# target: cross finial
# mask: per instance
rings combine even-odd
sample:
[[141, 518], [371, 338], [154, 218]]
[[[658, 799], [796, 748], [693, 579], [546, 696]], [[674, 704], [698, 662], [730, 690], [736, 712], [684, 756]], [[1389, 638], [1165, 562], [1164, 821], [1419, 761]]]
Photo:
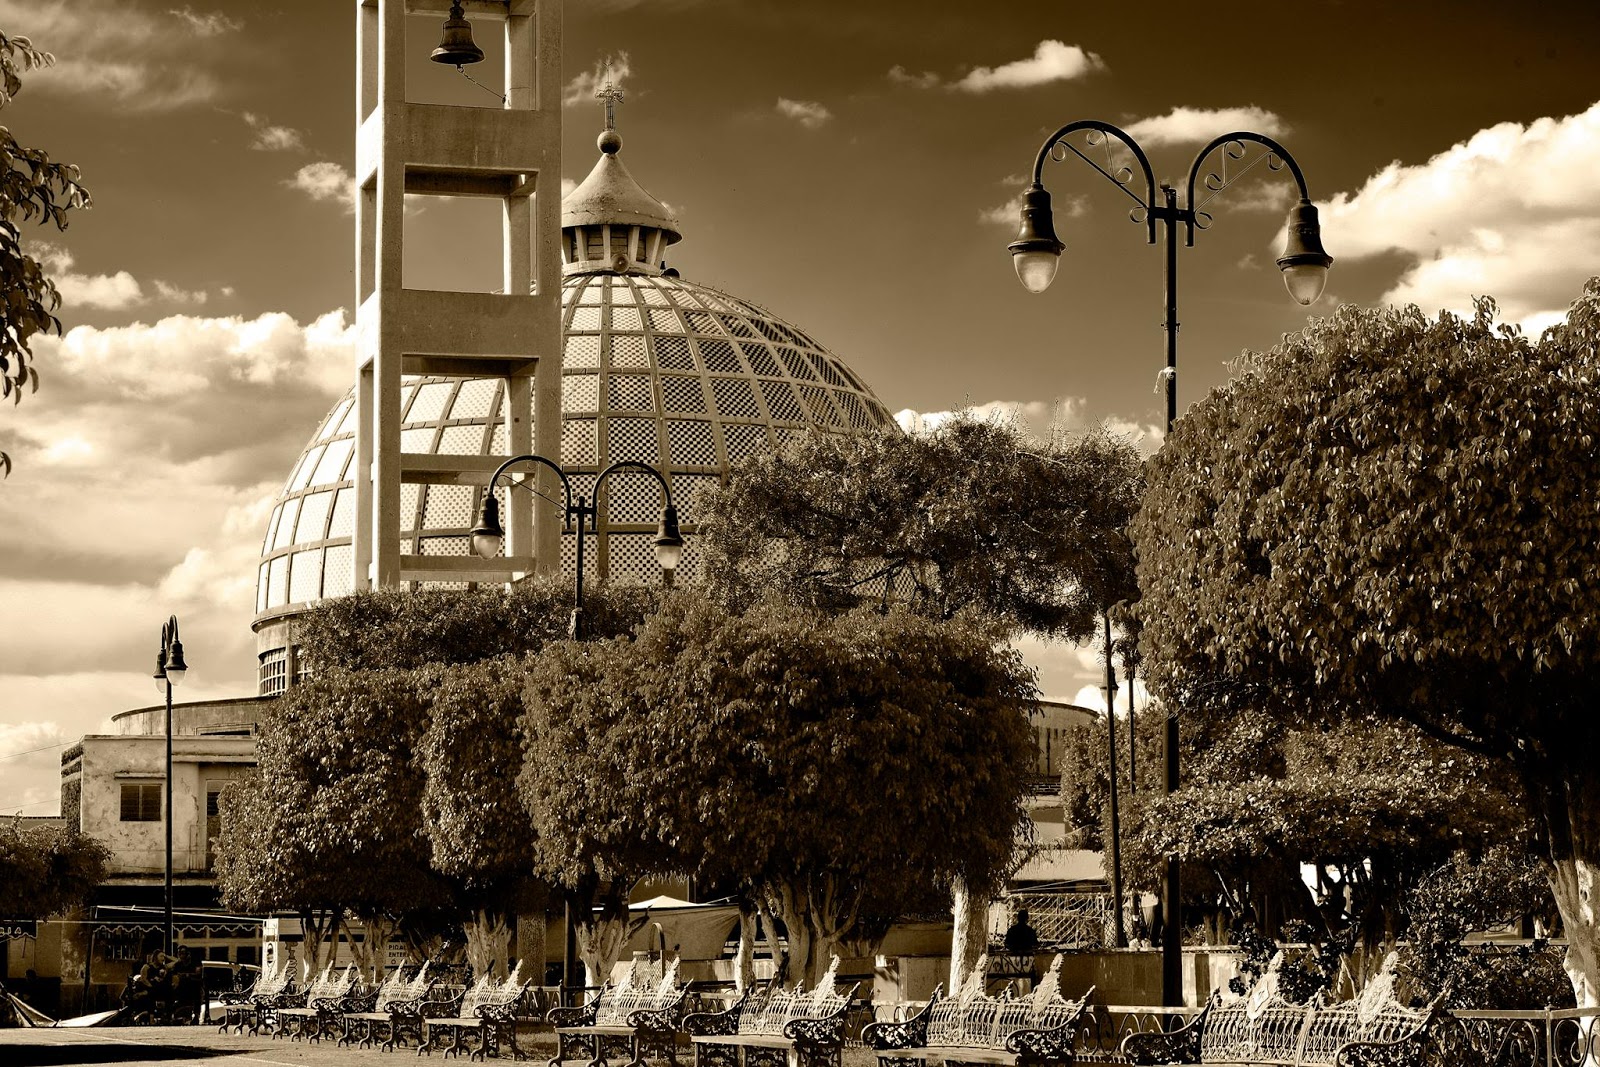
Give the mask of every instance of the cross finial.
[[623, 100], [624, 92], [621, 88], [611, 83], [607, 83], [595, 93], [595, 97], [604, 101], [606, 115], [605, 124], [605, 130], [615, 130], [615, 105]]

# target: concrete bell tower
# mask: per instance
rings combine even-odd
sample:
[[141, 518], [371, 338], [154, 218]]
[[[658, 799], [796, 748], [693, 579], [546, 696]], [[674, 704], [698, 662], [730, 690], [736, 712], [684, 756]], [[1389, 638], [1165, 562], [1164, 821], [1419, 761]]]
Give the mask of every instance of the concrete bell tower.
[[[505, 59], [503, 107], [474, 107], [409, 102], [406, 97], [406, 53], [431, 48], [432, 40], [407, 42], [407, 15], [451, 13], [449, 0], [357, 0], [356, 231], [357, 348], [354, 570], [356, 591], [391, 587], [411, 581], [501, 582], [560, 569], [560, 518], [547, 507], [535, 514], [529, 492], [506, 493], [506, 546], [502, 558], [400, 554], [401, 488], [405, 483], [486, 485], [493, 470], [508, 456], [531, 452], [560, 457], [561, 310], [560, 189], [562, 0], [463, 0], [460, 7], [480, 32], [495, 23], [503, 27]], [[405, 288], [402, 284], [404, 199], [405, 193], [496, 198], [503, 202], [503, 284], [499, 293], [459, 293]], [[414, 454], [401, 449], [401, 375], [504, 379], [507, 456]], [[553, 475], [541, 468], [538, 489], [550, 498], [560, 494]]]

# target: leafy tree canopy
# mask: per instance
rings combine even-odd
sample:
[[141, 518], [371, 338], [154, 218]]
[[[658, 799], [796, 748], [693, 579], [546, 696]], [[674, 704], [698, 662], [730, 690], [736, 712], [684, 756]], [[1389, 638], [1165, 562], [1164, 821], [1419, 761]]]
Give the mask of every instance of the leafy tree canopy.
[[0, 916], [41, 918], [61, 913], [83, 903], [104, 877], [109, 854], [104, 845], [74, 829], [54, 826], [28, 827], [15, 820], [0, 820]]
[[1078, 641], [1091, 635], [1099, 609], [1136, 595], [1126, 527], [1139, 502], [1141, 459], [1132, 447], [1102, 431], [1034, 446], [1014, 427], [962, 416], [928, 434], [814, 435], [735, 467], [727, 485], [701, 498], [707, 584], [713, 594], [740, 609], [775, 590], [794, 603], [825, 610], [844, 610], [891, 579], [913, 612], [948, 619], [964, 609], [977, 609], [1010, 627]]
[[[39, 375], [30, 362], [31, 343], [36, 334], [62, 331], [54, 312], [60, 303], [59, 292], [36, 258], [22, 251], [21, 222], [53, 223], [58, 230], [66, 230], [68, 210], [90, 207], [90, 198], [76, 166], [52, 162], [46, 152], [19, 144], [9, 130], [0, 125], [0, 295], [0, 395], [20, 403], [24, 388], [37, 389]], [[34, 47], [27, 37], [0, 33], [0, 109], [7, 105], [21, 89], [21, 74], [53, 63], [55, 57]], [[9, 474], [10, 457], [0, 451], [0, 469]]]
[[792, 960], [807, 977], [826, 945], [849, 933], [870, 880], [897, 877], [925, 886], [964, 877], [973, 885], [992, 886], [1009, 873], [1034, 744], [1024, 711], [1034, 693], [1032, 677], [1013, 652], [996, 648], [992, 631], [962, 620], [940, 623], [899, 611], [813, 614], [773, 600], [739, 615], [693, 594], [679, 594], [639, 628], [633, 641], [554, 645], [532, 661], [527, 696], [529, 757], [519, 786], [539, 832], [546, 870], [570, 880], [589, 863], [613, 872], [663, 870], [756, 887], [789, 927]]
[[[508, 588], [486, 586], [473, 590], [385, 590], [326, 600], [297, 619], [297, 639], [303, 664], [312, 672], [333, 668], [353, 670], [409, 669], [432, 665], [472, 663], [537, 650], [547, 642], [567, 637], [573, 592], [571, 584], [554, 577], [523, 581]], [[628, 633], [660, 599], [660, 590], [642, 586], [610, 585], [586, 589], [584, 602], [586, 632], [601, 637]]]

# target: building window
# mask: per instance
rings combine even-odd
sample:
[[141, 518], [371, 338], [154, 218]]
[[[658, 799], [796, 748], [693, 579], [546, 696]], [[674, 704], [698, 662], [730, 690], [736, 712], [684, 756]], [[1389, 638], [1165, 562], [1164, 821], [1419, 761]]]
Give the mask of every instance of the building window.
[[279, 695], [286, 689], [288, 682], [288, 658], [286, 649], [275, 649], [265, 653], [260, 657], [258, 681], [258, 692], [263, 695]]
[[120, 821], [127, 822], [160, 822], [162, 809], [161, 782], [150, 783], [123, 783], [121, 788]]

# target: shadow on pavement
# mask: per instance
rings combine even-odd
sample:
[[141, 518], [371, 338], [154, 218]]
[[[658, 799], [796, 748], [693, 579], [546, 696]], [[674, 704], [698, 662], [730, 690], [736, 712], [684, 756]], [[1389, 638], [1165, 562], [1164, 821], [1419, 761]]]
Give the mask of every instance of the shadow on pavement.
[[230, 1050], [103, 1042], [65, 1041], [61, 1042], [6, 1043], [0, 1047], [0, 1062], [7, 1067], [66, 1067], [70, 1065], [112, 1063], [181, 1061], [225, 1057], [233, 1054]]

